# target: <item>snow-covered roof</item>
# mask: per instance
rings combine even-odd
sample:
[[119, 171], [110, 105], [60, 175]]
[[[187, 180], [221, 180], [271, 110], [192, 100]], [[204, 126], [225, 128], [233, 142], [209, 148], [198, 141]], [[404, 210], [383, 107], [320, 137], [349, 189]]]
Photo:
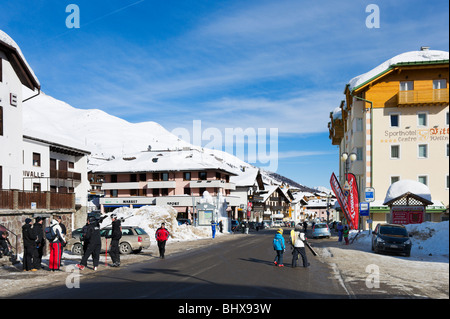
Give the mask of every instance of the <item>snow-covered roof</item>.
[[242, 187], [248, 186], [249, 187], [254, 185], [258, 183], [257, 182], [256, 180], [259, 172], [259, 168], [246, 167], [244, 172], [240, 172], [239, 175], [230, 177], [230, 182], [234, 183], [237, 187], [241, 186]]
[[422, 50], [420, 51], [412, 51], [400, 54], [386, 61], [368, 72], [358, 76], [351, 79], [348, 85], [350, 90], [351, 91], [368, 82], [376, 78], [392, 68], [392, 67], [403, 64], [412, 64], [416, 63], [419, 64], [423, 63], [444, 62], [449, 60], [449, 52], [437, 50]]
[[383, 204], [385, 205], [387, 203], [408, 193], [410, 193], [419, 196], [419, 197], [431, 202], [432, 202], [430, 189], [424, 184], [416, 181], [410, 180], [400, 180], [390, 185], [388, 190]]
[[149, 151], [131, 154], [111, 160], [99, 165], [93, 169], [94, 173], [147, 172], [174, 171], [184, 171], [207, 170], [215, 169], [224, 171], [235, 176], [235, 172], [221, 159], [209, 153], [205, 153], [195, 149], [190, 150], [158, 151]]
[[38, 87], [40, 88], [40, 83], [32, 68], [30, 67], [23, 54], [20, 48], [14, 40], [7, 34], [4, 31], [0, 30], [0, 43], [2, 43], [8, 47], [14, 49], [17, 53], [19, 57], [25, 65]]

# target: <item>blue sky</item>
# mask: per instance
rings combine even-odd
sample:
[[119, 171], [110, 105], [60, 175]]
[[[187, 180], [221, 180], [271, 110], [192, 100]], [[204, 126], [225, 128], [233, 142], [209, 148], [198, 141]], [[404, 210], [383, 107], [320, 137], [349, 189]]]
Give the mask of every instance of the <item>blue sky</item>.
[[[330, 143], [327, 126], [330, 112], [340, 104], [345, 85], [350, 79], [371, 69], [397, 54], [418, 49], [425, 44], [436, 50], [449, 50], [449, 4], [447, 0], [345, 1], [312, 0], [283, 1], [209, 1], [205, 0], [185, 1], [118, 0], [98, 1], [74, 0], [32, 1], [17, 0], [0, 3], [0, 27], [18, 43], [41, 83], [43, 92], [79, 108], [97, 108], [132, 122], [156, 121], [169, 130], [181, 127], [191, 130], [194, 120], [202, 120], [202, 128], [214, 127], [224, 132], [225, 128], [278, 128], [278, 172], [304, 185], [329, 187], [331, 173], [338, 170], [338, 148]], [[79, 29], [67, 29], [66, 24], [66, 6], [72, 3], [79, 6], [81, 24]], [[376, 4], [380, 10], [380, 28], [366, 28], [366, 6]]]

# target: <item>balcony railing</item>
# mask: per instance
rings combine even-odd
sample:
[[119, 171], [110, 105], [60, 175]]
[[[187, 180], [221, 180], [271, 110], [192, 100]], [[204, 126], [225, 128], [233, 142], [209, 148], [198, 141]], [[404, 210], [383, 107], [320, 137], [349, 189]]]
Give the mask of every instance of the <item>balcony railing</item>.
[[60, 209], [75, 209], [75, 194], [71, 193], [36, 192], [12, 190], [0, 190], [0, 209], [9, 209], [13, 210], [24, 209], [45, 209], [49, 210]]
[[433, 104], [437, 105], [446, 104], [450, 103], [449, 102], [449, 88], [445, 89], [438, 89], [420, 90], [400, 91], [398, 94], [398, 106], [407, 105]]
[[69, 171], [62, 170], [50, 169], [50, 178], [68, 179], [72, 180], [81, 181], [81, 173], [80, 173]]

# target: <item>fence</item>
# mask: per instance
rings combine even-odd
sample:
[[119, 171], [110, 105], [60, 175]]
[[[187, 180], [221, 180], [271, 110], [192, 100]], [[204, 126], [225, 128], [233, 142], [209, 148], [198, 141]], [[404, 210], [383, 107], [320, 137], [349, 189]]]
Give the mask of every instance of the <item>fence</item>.
[[0, 190], [0, 209], [11, 209], [15, 210], [20, 209], [74, 209], [75, 207], [75, 194], [71, 193], [63, 194], [64, 193], [41, 192], [22, 191], [14, 190]]

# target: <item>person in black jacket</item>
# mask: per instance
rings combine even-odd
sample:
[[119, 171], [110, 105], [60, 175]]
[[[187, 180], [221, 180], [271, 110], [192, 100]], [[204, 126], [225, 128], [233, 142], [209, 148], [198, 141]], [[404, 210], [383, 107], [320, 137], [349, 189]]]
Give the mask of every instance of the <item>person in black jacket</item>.
[[86, 249], [80, 263], [75, 266], [82, 270], [87, 266], [87, 262], [88, 258], [92, 255], [94, 270], [98, 269], [101, 247], [101, 239], [99, 221], [94, 217], [90, 217], [88, 220], [88, 224], [84, 238]]
[[43, 220], [40, 216], [35, 219], [35, 225], [34, 223], [33, 228], [36, 234], [37, 238], [36, 247], [36, 251], [35, 256], [33, 262], [33, 268], [38, 269], [42, 268], [41, 264], [42, 260], [43, 252], [45, 245], [45, 239], [43, 227]]
[[111, 244], [110, 255], [113, 262], [112, 267], [119, 267], [120, 265], [120, 259], [119, 242], [122, 236], [121, 220], [117, 219], [117, 214], [111, 214], [112, 224], [112, 232], [110, 237], [108, 238], [111, 238]]
[[37, 269], [33, 267], [33, 259], [36, 253], [36, 244], [37, 236], [31, 224], [32, 220], [30, 218], [26, 218], [25, 223], [22, 227], [22, 236], [24, 248], [23, 257], [23, 271], [36, 271]]

